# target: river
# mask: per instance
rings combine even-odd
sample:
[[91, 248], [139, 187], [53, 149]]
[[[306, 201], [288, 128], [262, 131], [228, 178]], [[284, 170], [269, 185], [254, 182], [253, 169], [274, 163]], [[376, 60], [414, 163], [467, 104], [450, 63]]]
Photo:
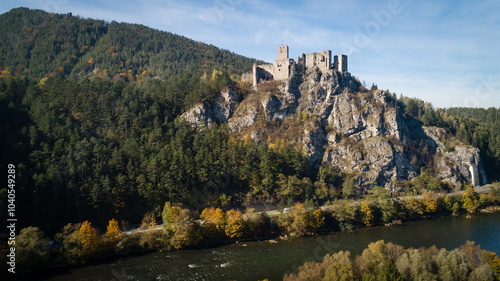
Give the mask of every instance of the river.
[[464, 216], [439, 218], [410, 222], [395, 226], [366, 228], [348, 232], [338, 232], [333, 234], [290, 240], [277, 239], [272, 241], [237, 243], [209, 249], [172, 251], [118, 259], [108, 263], [77, 268], [43, 280], [63, 281], [90, 280], [100, 281], [151, 280], [259, 280], [267, 278], [271, 280], [281, 280], [284, 273], [294, 272], [306, 261], [319, 261], [327, 253], [348, 250], [354, 255], [359, 254], [371, 242], [382, 240], [402, 245], [406, 247], [418, 247], [435, 245], [439, 248], [453, 249], [462, 245], [468, 240], [474, 241], [484, 249], [500, 254], [500, 214], [475, 214], [470, 219]]

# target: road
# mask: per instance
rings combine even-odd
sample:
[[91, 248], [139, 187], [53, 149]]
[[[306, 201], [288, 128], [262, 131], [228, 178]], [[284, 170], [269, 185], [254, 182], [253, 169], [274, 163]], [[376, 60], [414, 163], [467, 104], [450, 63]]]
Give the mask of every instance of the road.
[[[476, 187], [475, 190], [478, 193], [485, 193], [491, 190], [492, 185], [483, 185], [485, 186]], [[141, 233], [147, 230], [138, 228], [136, 229], [132, 229], [121, 233], [124, 235], [131, 235]], [[452, 196], [460, 196], [464, 193], [464, 189], [459, 191], [456, 191], [449, 193], [444, 194], [440, 193], [436, 196], [443, 196], [447, 195]], [[423, 195], [418, 195], [416, 196], [405, 196], [393, 198], [393, 200], [405, 200], [412, 197], [416, 199], [423, 199]], [[279, 210], [269, 210], [271, 211], [266, 211], [267, 215], [272, 216], [277, 216], [283, 212]], [[333, 209], [335, 205], [324, 205], [319, 208], [323, 211], [327, 211]], [[162, 224], [161, 224], [156, 226], [151, 230], [158, 231], [164, 230]], [[361, 201], [355, 201], [350, 204], [356, 205], [361, 203]], [[197, 222], [203, 223], [202, 219]], [[285, 208], [284, 211], [287, 212], [288, 208]], [[264, 212], [256, 212], [259, 214]]]

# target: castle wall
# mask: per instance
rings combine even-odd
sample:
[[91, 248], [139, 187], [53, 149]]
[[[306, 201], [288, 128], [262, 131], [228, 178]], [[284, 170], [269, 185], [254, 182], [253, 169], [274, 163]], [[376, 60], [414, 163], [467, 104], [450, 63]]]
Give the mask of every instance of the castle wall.
[[343, 72], [348, 71], [347, 64], [347, 56], [342, 54], [334, 56], [334, 69], [340, 72]]
[[[285, 80], [289, 78], [293, 69], [302, 69], [310, 67], [318, 67], [320, 71], [325, 72], [332, 70], [332, 54], [330, 50], [326, 50], [319, 52], [303, 54], [297, 58], [297, 62], [289, 58], [289, 47], [286, 45], [279, 45], [277, 51], [277, 58], [274, 64], [260, 65], [256, 65], [254, 64], [252, 76], [253, 84], [255, 87], [260, 81], [273, 80]], [[334, 58], [333, 68], [341, 72], [347, 71], [347, 55], [336, 55]], [[248, 75], [244, 76], [245, 80], [249, 80]]]
[[275, 69], [274, 65], [269, 64], [267, 65], [258, 65], [254, 64], [253, 67], [253, 86], [255, 87], [256, 85], [262, 81], [266, 81], [271, 80], [274, 78], [273, 74]]
[[331, 69], [331, 65], [332, 65], [331, 61], [332, 57], [331, 55], [331, 51], [327, 50], [324, 51], [305, 54], [305, 62], [304, 66], [307, 68], [308, 67], [317, 67], [321, 70], [319, 71], [325, 72]]

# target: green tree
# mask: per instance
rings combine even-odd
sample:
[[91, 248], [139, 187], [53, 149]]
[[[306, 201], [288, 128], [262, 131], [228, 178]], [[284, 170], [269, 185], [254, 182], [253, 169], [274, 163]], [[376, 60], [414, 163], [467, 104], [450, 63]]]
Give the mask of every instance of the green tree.
[[437, 257], [435, 258], [438, 269], [438, 275], [440, 280], [447, 281], [454, 281], [467, 280], [469, 273], [469, 264], [466, 259], [464, 254], [460, 250], [456, 249], [451, 251], [447, 251], [446, 249], [441, 249]]
[[353, 228], [357, 225], [360, 220], [360, 214], [359, 209], [348, 201], [344, 201], [344, 202], [336, 206], [333, 212], [333, 218], [338, 222], [340, 230], [348, 230]]
[[342, 185], [342, 193], [345, 198], [348, 198], [354, 196], [355, 194], [354, 178], [352, 176], [348, 176], [344, 181]]
[[324, 258], [324, 262], [327, 261], [327, 266], [325, 271], [325, 275], [323, 280], [333, 280], [337, 281], [351, 280], [355, 280], [354, 271], [351, 256], [349, 251], [340, 251]]
[[178, 215], [170, 221], [170, 236], [169, 245], [177, 249], [196, 245], [201, 239], [199, 231], [199, 225], [195, 220], [194, 216], [190, 210], [186, 209], [179, 209]]
[[405, 280], [437, 280], [437, 276], [433, 273], [432, 268], [432, 262], [424, 256], [420, 250], [414, 249], [409, 249], [398, 258], [396, 262], [396, 266], [399, 271]]
[[16, 256], [19, 263], [22, 268], [29, 270], [31, 270], [39, 266], [48, 260], [49, 256], [48, 243], [49, 240], [42, 231], [35, 227], [30, 226], [21, 230], [15, 241], [16, 243]]
[[79, 244], [80, 229], [82, 224], [81, 223], [77, 224], [73, 224], [69, 223], [63, 227], [60, 233], [56, 234], [56, 241], [57, 241], [63, 244], [63, 255], [69, 263], [73, 264], [77, 264], [84, 261], [81, 257], [85, 256], [84, 255], [83, 251]]

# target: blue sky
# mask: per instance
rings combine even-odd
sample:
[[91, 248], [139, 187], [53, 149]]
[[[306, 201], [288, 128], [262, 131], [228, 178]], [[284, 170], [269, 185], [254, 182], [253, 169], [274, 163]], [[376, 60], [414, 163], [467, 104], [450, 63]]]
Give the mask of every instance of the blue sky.
[[332, 49], [333, 54], [348, 54], [349, 72], [368, 84], [375, 83], [382, 89], [431, 102], [437, 107], [467, 106], [472, 107], [500, 107], [500, 0], [473, 1], [457, 0], [394, 0], [370, 1], [366, 0], [340, 1], [335, 0], [285, 1], [239, 0], [178, 1], [162, 0], [141, 1], [53, 0], [0, 0], [0, 14], [20, 6], [60, 13], [71, 12], [82, 17], [137, 23], [178, 34], [232, 51], [239, 54], [272, 62], [276, 56], [276, 47], [283, 43], [289, 45], [291, 58], [295, 58], [302, 53]]

